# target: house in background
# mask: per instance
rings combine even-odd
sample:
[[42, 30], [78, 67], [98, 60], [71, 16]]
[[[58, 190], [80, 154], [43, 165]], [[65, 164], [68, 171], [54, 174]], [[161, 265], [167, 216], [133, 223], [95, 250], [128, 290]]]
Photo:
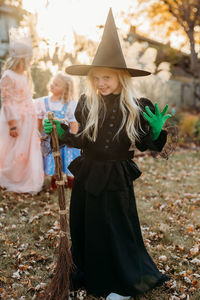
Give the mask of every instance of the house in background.
[[9, 40], [9, 36], [8, 33], [10, 28], [19, 26], [19, 24], [23, 16], [26, 12], [26, 11], [19, 7], [6, 5], [0, 5], [0, 73], [1, 75], [1, 70], [2, 64], [4, 61], [8, 53]]
[[151, 47], [157, 49], [156, 65], [158, 65], [162, 62], [165, 61], [170, 63], [172, 76], [168, 83], [169, 88], [172, 92], [173, 98], [168, 100], [172, 103], [180, 107], [187, 106], [200, 106], [200, 79], [195, 79], [192, 75], [190, 71], [190, 60], [189, 55], [178, 50], [173, 48], [171, 48], [169, 44], [164, 44], [157, 41], [149, 38], [138, 33], [135, 26], [130, 26], [130, 29], [126, 39], [131, 44], [136, 41], [142, 43], [147, 43], [148, 47]]

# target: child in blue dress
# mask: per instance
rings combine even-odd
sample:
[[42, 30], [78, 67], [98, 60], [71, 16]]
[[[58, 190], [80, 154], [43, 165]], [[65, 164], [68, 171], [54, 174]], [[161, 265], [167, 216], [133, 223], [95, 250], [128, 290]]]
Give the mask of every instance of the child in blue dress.
[[[77, 133], [78, 128], [78, 124], [75, 118], [74, 113], [77, 103], [74, 99], [74, 87], [72, 79], [64, 73], [58, 72], [52, 80], [50, 85], [50, 89], [51, 95], [45, 97], [39, 98], [34, 101], [38, 115], [38, 125], [39, 129], [42, 133], [43, 138], [45, 134], [42, 132], [43, 120], [48, 117], [48, 113], [49, 111], [53, 112], [55, 117], [63, 123], [70, 125], [70, 130], [73, 134]], [[73, 180], [73, 176], [69, 170], [68, 171], [68, 166], [72, 160], [74, 160], [80, 154], [80, 150], [74, 148], [70, 148], [66, 146], [61, 147], [60, 150], [62, 161], [63, 173], [67, 174], [66, 175], [66, 183], [69, 188], [73, 187], [72, 186]], [[51, 190], [56, 188], [54, 172], [55, 172], [55, 167], [53, 155], [50, 148], [50, 141], [48, 138], [43, 148], [43, 156], [44, 168], [45, 174], [51, 176]]]

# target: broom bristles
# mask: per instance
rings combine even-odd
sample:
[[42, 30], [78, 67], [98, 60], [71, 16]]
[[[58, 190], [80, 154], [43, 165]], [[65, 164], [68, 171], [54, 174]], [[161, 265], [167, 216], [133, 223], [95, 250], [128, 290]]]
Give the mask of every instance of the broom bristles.
[[51, 281], [47, 289], [46, 296], [46, 300], [66, 300], [69, 298], [70, 284], [70, 275], [74, 268], [71, 252], [68, 247], [68, 241], [66, 236], [62, 237], [61, 238], [59, 248], [59, 254], [57, 262], [57, 264], [54, 276]]

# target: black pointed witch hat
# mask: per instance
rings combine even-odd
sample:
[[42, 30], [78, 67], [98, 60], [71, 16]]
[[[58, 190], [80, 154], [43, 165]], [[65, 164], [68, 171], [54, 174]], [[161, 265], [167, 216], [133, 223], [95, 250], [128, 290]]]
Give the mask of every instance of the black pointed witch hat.
[[119, 39], [112, 12], [112, 9], [110, 9], [109, 12], [104, 29], [103, 36], [91, 65], [73, 65], [66, 68], [66, 72], [69, 74], [74, 75], [84, 76], [88, 74], [89, 70], [95, 67], [102, 67], [118, 69], [127, 70], [132, 77], [144, 76], [152, 74], [150, 72], [137, 69], [129, 68], [127, 66], [124, 58]]

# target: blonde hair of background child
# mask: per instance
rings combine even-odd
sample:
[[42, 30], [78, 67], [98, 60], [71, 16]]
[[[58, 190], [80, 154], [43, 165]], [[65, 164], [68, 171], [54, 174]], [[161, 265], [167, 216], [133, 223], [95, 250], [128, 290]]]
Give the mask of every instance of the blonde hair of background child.
[[28, 80], [32, 92], [33, 94], [34, 87], [32, 78], [31, 74], [30, 65], [30, 61], [31, 57], [30, 56], [20, 57], [10, 56], [12, 57], [8, 57], [3, 67], [3, 72], [5, 72], [7, 70], [11, 70], [15, 72], [17, 72], [17, 70], [24, 70], [26, 76]]
[[[119, 134], [126, 122], [126, 131], [129, 138], [132, 143], [139, 139], [139, 135], [136, 129], [136, 124], [140, 127], [139, 117], [140, 109], [135, 93], [133, 90], [132, 81], [130, 74], [125, 70], [112, 69], [117, 74], [122, 88], [120, 98], [120, 109], [122, 113], [122, 121], [119, 129], [116, 134], [114, 138], [119, 136]], [[98, 114], [103, 107], [104, 117], [105, 115], [106, 109], [104, 101], [102, 97], [98, 93], [95, 89], [93, 79], [93, 74], [96, 68], [90, 70], [87, 78], [88, 88], [86, 92], [87, 100], [84, 104], [89, 112], [85, 128], [82, 133], [88, 138], [93, 141], [95, 141], [97, 137], [98, 131]]]
[[64, 84], [64, 91], [61, 99], [63, 103], [65, 103], [64, 102], [68, 104], [69, 100], [74, 100], [74, 83], [72, 78], [64, 73], [60, 71], [55, 75], [51, 81], [51, 83], [53, 79], [58, 78], [62, 80]]

